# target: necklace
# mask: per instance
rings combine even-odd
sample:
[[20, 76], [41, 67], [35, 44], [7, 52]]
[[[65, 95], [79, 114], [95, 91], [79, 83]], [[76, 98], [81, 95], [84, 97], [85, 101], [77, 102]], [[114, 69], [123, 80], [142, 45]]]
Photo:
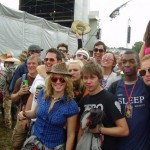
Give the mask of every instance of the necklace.
[[107, 75], [106, 79], [103, 79], [102, 82], [102, 87], [105, 88], [107, 84], [107, 82], [112, 72], [108, 75]]
[[131, 103], [131, 97], [135, 88], [136, 84], [138, 80], [139, 79], [137, 79], [134, 84], [131, 90], [130, 96], [128, 93], [125, 82], [124, 83], [124, 88], [128, 102], [125, 107], [125, 114], [126, 118], [132, 118], [133, 111], [133, 107]]
[[55, 98], [57, 97], [52, 96], [51, 99], [51, 100], [55, 102], [61, 99], [61, 97]]

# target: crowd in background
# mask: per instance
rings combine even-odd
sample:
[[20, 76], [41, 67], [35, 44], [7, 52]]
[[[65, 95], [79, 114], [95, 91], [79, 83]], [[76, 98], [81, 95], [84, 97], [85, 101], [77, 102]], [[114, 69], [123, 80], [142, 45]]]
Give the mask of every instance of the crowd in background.
[[12, 119], [16, 119], [16, 124], [13, 130], [12, 141], [12, 150], [25, 150], [34, 148], [48, 150], [89, 150], [93, 149], [98, 150], [149, 150], [150, 146], [150, 62], [150, 21], [144, 34], [144, 43], [139, 54], [132, 50], [122, 52], [118, 55], [110, 51], [107, 51], [107, 47], [103, 41], [97, 41], [93, 46], [93, 56], [90, 56], [87, 50], [82, 48], [82, 40], [78, 38], [78, 45], [77, 50], [74, 55], [70, 55], [68, 47], [65, 43], [61, 43], [55, 48], [51, 48], [47, 50], [44, 59], [39, 58], [43, 50], [40, 46], [32, 44], [28, 48], [28, 50], [24, 51], [19, 55], [18, 59], [13, 57], [13, 54], [9, 53], [1, 55], [0, 86], [1, 95], [0, 108], [4, 122], [5, 127], [12, 130]]

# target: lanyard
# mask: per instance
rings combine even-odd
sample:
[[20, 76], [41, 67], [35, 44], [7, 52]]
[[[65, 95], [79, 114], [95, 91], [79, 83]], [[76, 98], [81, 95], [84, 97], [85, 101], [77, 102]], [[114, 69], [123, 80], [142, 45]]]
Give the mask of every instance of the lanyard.
[[133, 86], [131, 91], [130, 96], [129, 96], [125, 83], [124, 84], [124, 89], [126, 94], [127, 100], [128, 98], [128, 103], [130, 103], [131, 99], [130, 99], [132, 95], [136, 85], [137, 81], [137, 79]]

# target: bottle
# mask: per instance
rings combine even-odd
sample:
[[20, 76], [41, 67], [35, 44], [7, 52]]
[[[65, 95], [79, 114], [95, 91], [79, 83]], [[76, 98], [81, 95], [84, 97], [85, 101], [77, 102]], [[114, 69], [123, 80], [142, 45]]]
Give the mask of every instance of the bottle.
[[[43, 87], [43, 85], [38, 85], [36, 88], [36, 93], [38, 91], [39, 92]], [[37, 98], [38, 94], [36, 94], [35, 97], [36, 100]]]
[[24, 85], [28, 86], [28, 80], [24, 80], [23, 82], [23, 86]]

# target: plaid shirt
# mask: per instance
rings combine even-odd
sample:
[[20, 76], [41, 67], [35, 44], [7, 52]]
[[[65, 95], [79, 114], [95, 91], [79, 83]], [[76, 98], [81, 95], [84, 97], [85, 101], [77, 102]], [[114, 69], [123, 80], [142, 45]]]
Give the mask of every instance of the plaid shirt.
[[5, 67], [0, 75], [0, 92], [2, 92], [4, 96], [10, 96], [10, 94], [9, 89], [8, 91], [10, 81], [16, 68], [16, 65], [10, 65], [12, 66]]

